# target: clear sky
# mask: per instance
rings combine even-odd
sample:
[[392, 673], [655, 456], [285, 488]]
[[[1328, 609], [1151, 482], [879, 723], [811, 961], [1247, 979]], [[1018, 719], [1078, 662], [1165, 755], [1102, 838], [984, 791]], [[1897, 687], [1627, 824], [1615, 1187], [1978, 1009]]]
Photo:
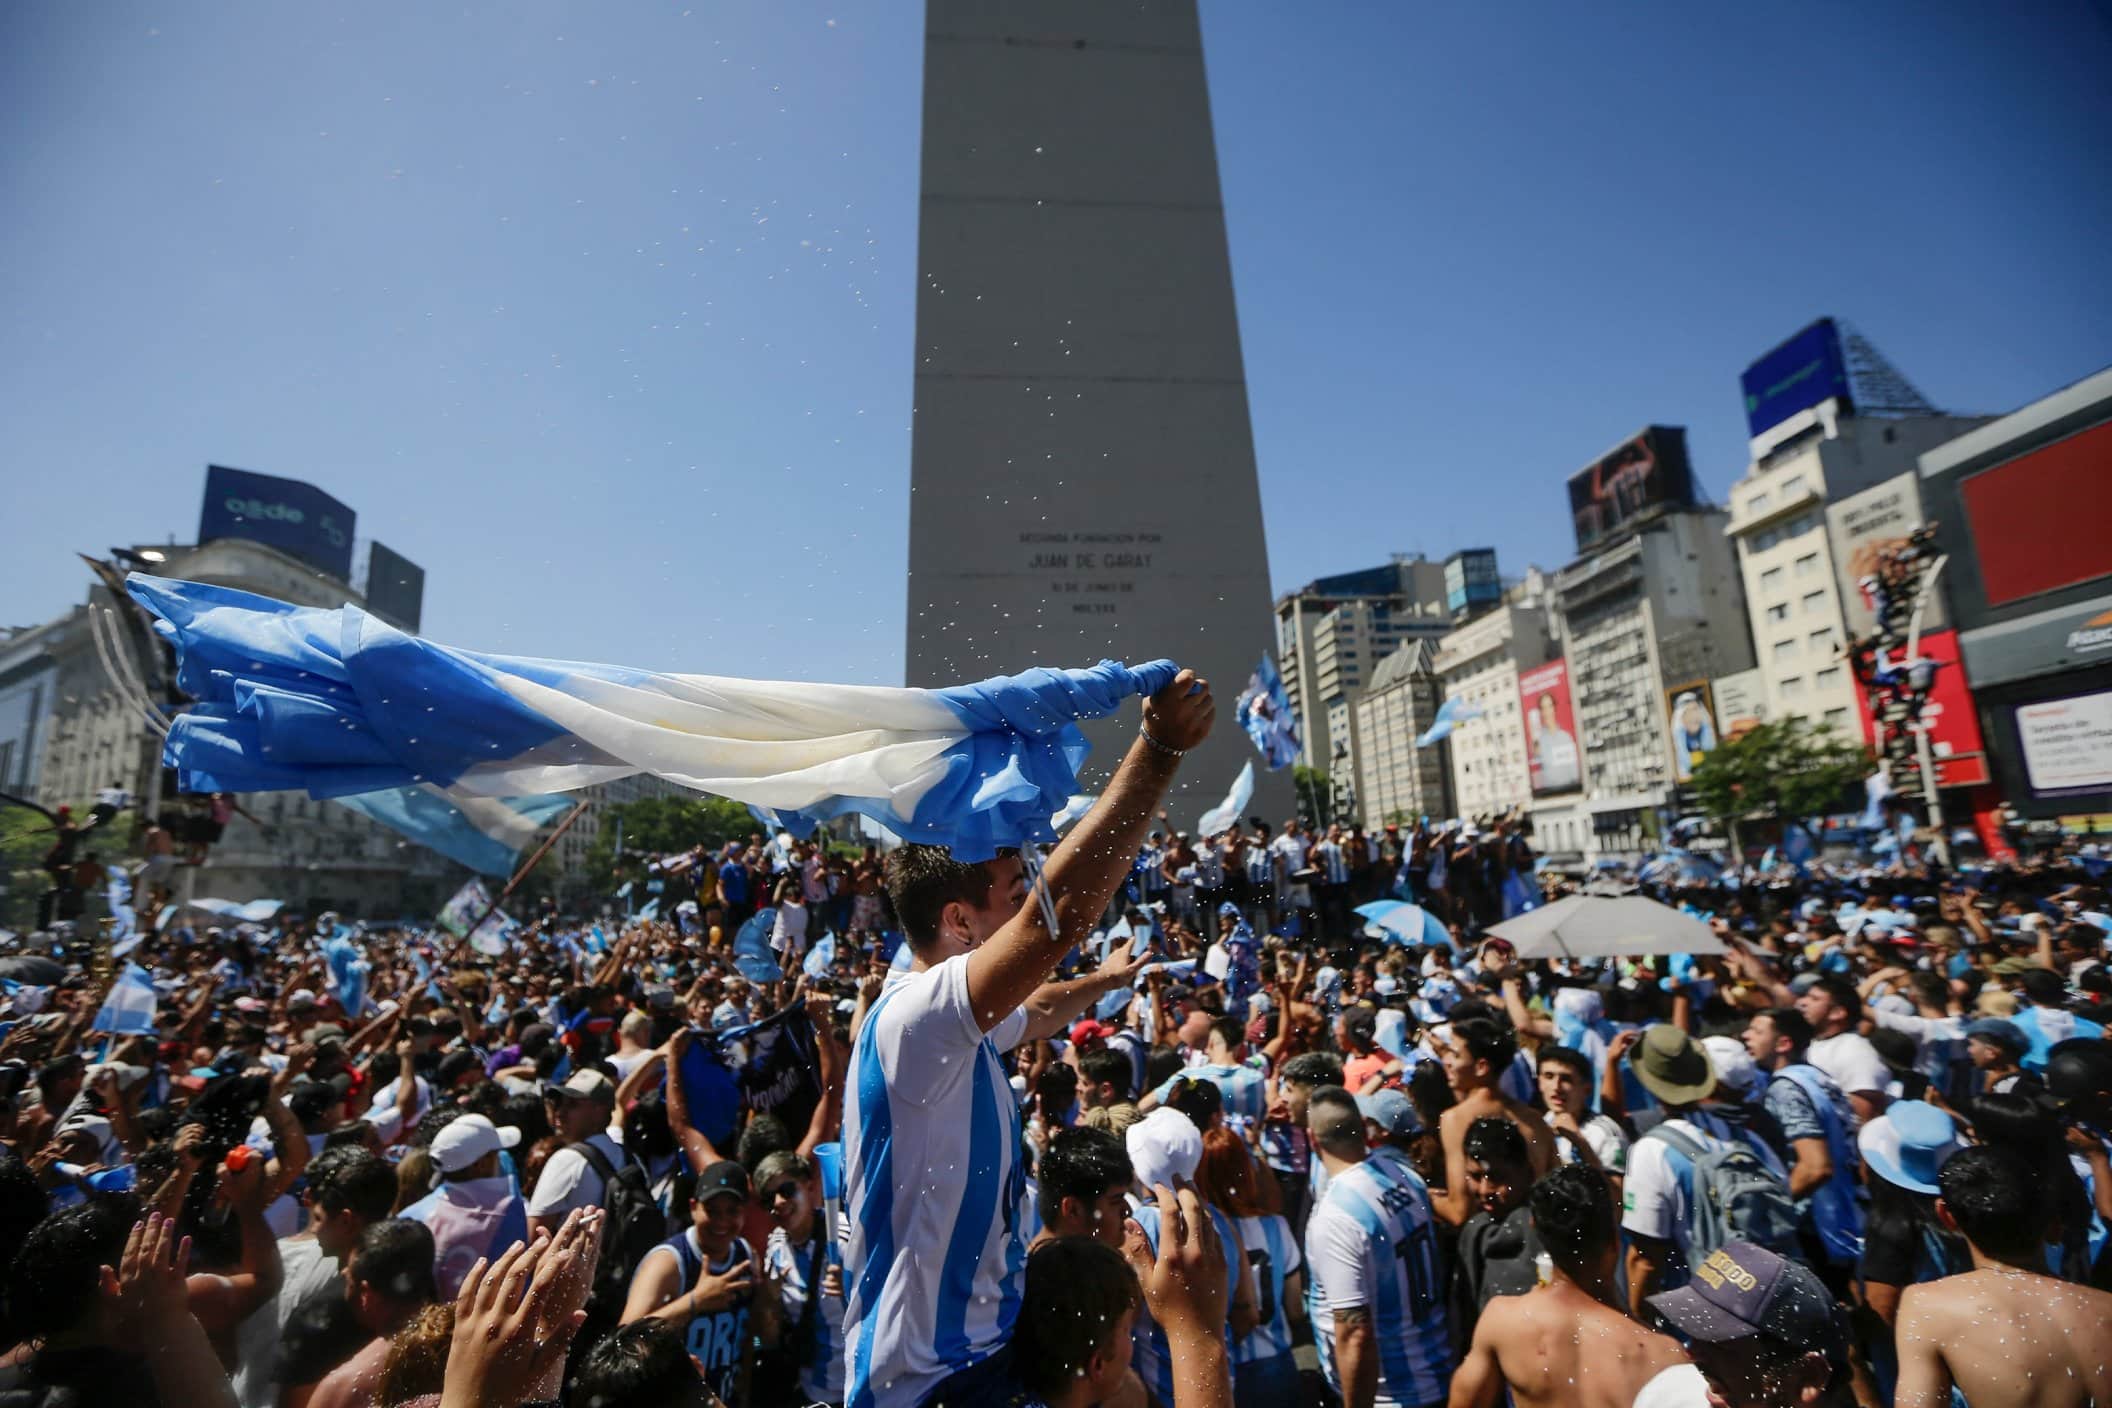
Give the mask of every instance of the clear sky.
[[[902, 653], [922, 6], [907, 3], [319, 4], [21, 0], [0, 19], [0, 622], [43, 621], [84, 593], [74, 550], [192, 535], [208, 461], [311, 480], [351, 504], [374, 535], [427, 567], [426, 632], [461, 646], [732, 674], [898, 682]], [[1571, 556], [1563, 479], [1643, 423], [1687, 424], [1700, 483], [1719, 499], [1744, 466], [1738, 370], [1818, 314], [1854, 322], [1942, 407], [2006, 411], [2112, 363], [2112, 24], [2093, 3], [1501, 6], [1205, 0], [1205, 34], [1275, 588], [1411, 551], [1494, 544], [1507, 571]]]

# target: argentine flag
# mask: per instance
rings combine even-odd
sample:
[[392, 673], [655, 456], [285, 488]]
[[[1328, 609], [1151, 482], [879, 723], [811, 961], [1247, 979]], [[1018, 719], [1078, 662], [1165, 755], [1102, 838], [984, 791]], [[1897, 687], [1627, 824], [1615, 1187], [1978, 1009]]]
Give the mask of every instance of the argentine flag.
[[1071, 796], [1088, 748], [1076, 723], [1114, 713], [1130, 697], [1164, 688], [1178, 671], [1171, 661], [1065, 670], [1041, 669], [940, 690], [754, 681], [475, 653], [405, 635], [354, 606], [330, 610], [300, 607], [221, 587], [132, 574], [126, 584], [179, 655], [177, 684], [199, 703], [173, 723], [163, 755], [185, 791], [302, 789], [322, 800], [430, 784], [452, 797], [538, 797], [644, 773], [747, 804], [773, 826], [807, 832], [831, 817], [859, 813], [909, 841], [947, 845], [963, 860], [987, 859], [999, 849], [1056, 839], [1049, 820]]
[[1441, 705], [1431, 726], [1413, 742], [1416, 749], [1430, 746], [1449, 737], [1457, 725], [1482, 717], [1485, 711], [1478, 706], [1456, 699], [1447, 699]]
[[574, 800], [561, 794], [502, 798], [450, 792], [430, 782], [335, 798], [341, 804], [483, 875], [511, 876], [521, 854], [545, 824], [570, 809]]
[[128, 962], [121, 971], [91, 1026], [91, 1031], [125, 1036], [154, 1034], [158, 1000], [150, 975], [137, 964]]

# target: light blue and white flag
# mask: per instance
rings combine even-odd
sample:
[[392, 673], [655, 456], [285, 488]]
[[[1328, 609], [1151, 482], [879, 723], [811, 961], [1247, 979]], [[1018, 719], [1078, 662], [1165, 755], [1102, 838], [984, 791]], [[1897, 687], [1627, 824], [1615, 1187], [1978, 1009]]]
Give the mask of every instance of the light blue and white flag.
[[1097, 794], [1078, 794], [1070, 797], [1062, 808], [1051, 817], [1051, 827], [1060, 833], [1081, 819], [1098, 800]]
[[574, 799], [560, 794], [519, 797], [490, 797], [461, 792], [451, 793], [430, 782], [334, 798], [340, 804], [393, 829], [405, 837], [485, 875], [511, 876], [521, 854], [545, 824], [570, 809]]
[[1236, 717], [1272, 772], [1294, 762], [1301, 751], [1298, 723], [1279, 673], [1270, 656], [1265, 653], [1237, 703]]
[[836, 947], [835, 934], [826, 934], [809, 949], [802, 962], [802, 969], [808, 977], [819, 979], [827, 975], [835, 959]]
[[775, 926], [776, 912], [775, 907], [765, 906], [749, 918], [736, 933], [732, 946], [733, 960], [737, 969], [753, 983], [777, 982], [783, 975], [781, 962], [769, 942]]
[[220, 587], [133, 574], [127, 586], [179, 654], [178, 686], [200, 702], [174, 722], [163, 755], [186, 791], [303, 789], [316, 798], [338, 798], [430, 782], [458, 796], [517, 797], [563, 792], [644, 773], [745, 803], [771, 824], [804, 833], [836, 815], [866, 815], [907, 840], [947, 845], [964, 860], [986, 859], [1002, 848], [1056, 839], [1048, 820], [1072, 794], [1088, 749], [1077, 722], [1112, 714], [1130, 697], [1164, 688], [1178, 671], [1171, 661], [1065, 670], [1040, 669], [943, 690], [766, 682], [474, 653], [407, 636], [356, 607], [304, 608]]
[[1485, 711], [1480, 707], [1458, 699], [1447, 699], [1441, 704], [1433, 723], [1415, 742], [1414, 746], [1418, 749], [1430, 746], [1449, 737], [1457, 725], [1482, 717]]
[[92, 1031], [117, 1035], [149, 1035], [154, 1034], [158, 1000], [150, 975], [137, 964], [127, 962], [121, 971], [91, 1026]]
[[1198, 820], [1197, 836], [1204, 838], [1215, 836], [1226, 831], [1241, 818], [1252, 799], [1255, 779], [1252, 764], [1250, 759], [1243, 766], [1223, 801], [1217, 806], [1204, 813]]

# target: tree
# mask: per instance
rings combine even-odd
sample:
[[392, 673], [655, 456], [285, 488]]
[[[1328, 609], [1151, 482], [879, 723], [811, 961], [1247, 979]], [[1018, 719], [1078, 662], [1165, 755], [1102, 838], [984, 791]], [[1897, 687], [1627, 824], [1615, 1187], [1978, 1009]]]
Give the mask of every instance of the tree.
[[1734, 856], [1742, 857], [1737, 830], [1740, 821], [1761, 819], [1784, 820], [1808, 817], [1848, 804], [1875, 766], [1868, 749], [1804, 718], [1792, 717], [1760, 724], [1735, 739], [1723, 741], [1696, 764], [1690, 785], [1704, 813], [1728, 827]]
[[1298, 808], [1309, 814], [1314, 825], [1325, 828], [1333, 819], [1333, 795], [1331, 779], [1325, 770], [1296, 763], [1293, 768]]
[[37, 901], [50, 882], [40, 865], [55, 839], [49, 819], [30, 808], [0, 803], [0, 928], [26, 932], [35, 928]]
[[684, 851], [700, 845], [710, 850], [763, 829], [744, 805], [722, 798], [698, 795], [650, 797], [612, 807], [601, 821], [598, 834], [586, 853], [584, 865], [591, 892], [603, 896], [621, 882], [614, 847], [619, 820], [626, 854], [651, 856]]

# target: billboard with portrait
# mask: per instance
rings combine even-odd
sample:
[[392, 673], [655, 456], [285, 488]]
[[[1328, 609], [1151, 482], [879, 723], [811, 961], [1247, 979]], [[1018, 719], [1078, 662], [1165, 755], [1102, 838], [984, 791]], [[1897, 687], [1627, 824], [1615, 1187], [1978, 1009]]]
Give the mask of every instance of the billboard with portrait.
[[1755, 438], [1794, 415], [1832, 398], [1840, 401], [1844, 410], [1851, 409], [1849, 376], [1838, 330], [1832, 318], [1820, 318], [1751, 364], [1742, 375], [1741, 382], [1750, 435]]
[[221, 539], [240, 539], [260, 543], [288, 554], [346, 583], [350, 580], [356, 516], [352, 510], [327, 493], [305, 482], [214, 465], [209, 466], [197, 540], [201, 544]]
[[1711, 684], [1706, 680], [1697, 680], [1667, 688], [1665, 693], [1668, 736], [1675, 780], [1682, 784], [1691, 780], [1695, 766], [1718, 746], [1719, 738], [1715, 722]]
[[1630, 526], [1669, 508], [1691, 506], [1695, 498], [1684, 428], [1651, 425], [1569, 479], [1568, 490], [1578, 551], [1586, 552]]
[[1518, 688], [1527, 737], [1530, 791], [1536, 796], [1579, 790], [1583, 784], [1582, 757], [1565, 659], [1559, 659], [1518, 674]]

